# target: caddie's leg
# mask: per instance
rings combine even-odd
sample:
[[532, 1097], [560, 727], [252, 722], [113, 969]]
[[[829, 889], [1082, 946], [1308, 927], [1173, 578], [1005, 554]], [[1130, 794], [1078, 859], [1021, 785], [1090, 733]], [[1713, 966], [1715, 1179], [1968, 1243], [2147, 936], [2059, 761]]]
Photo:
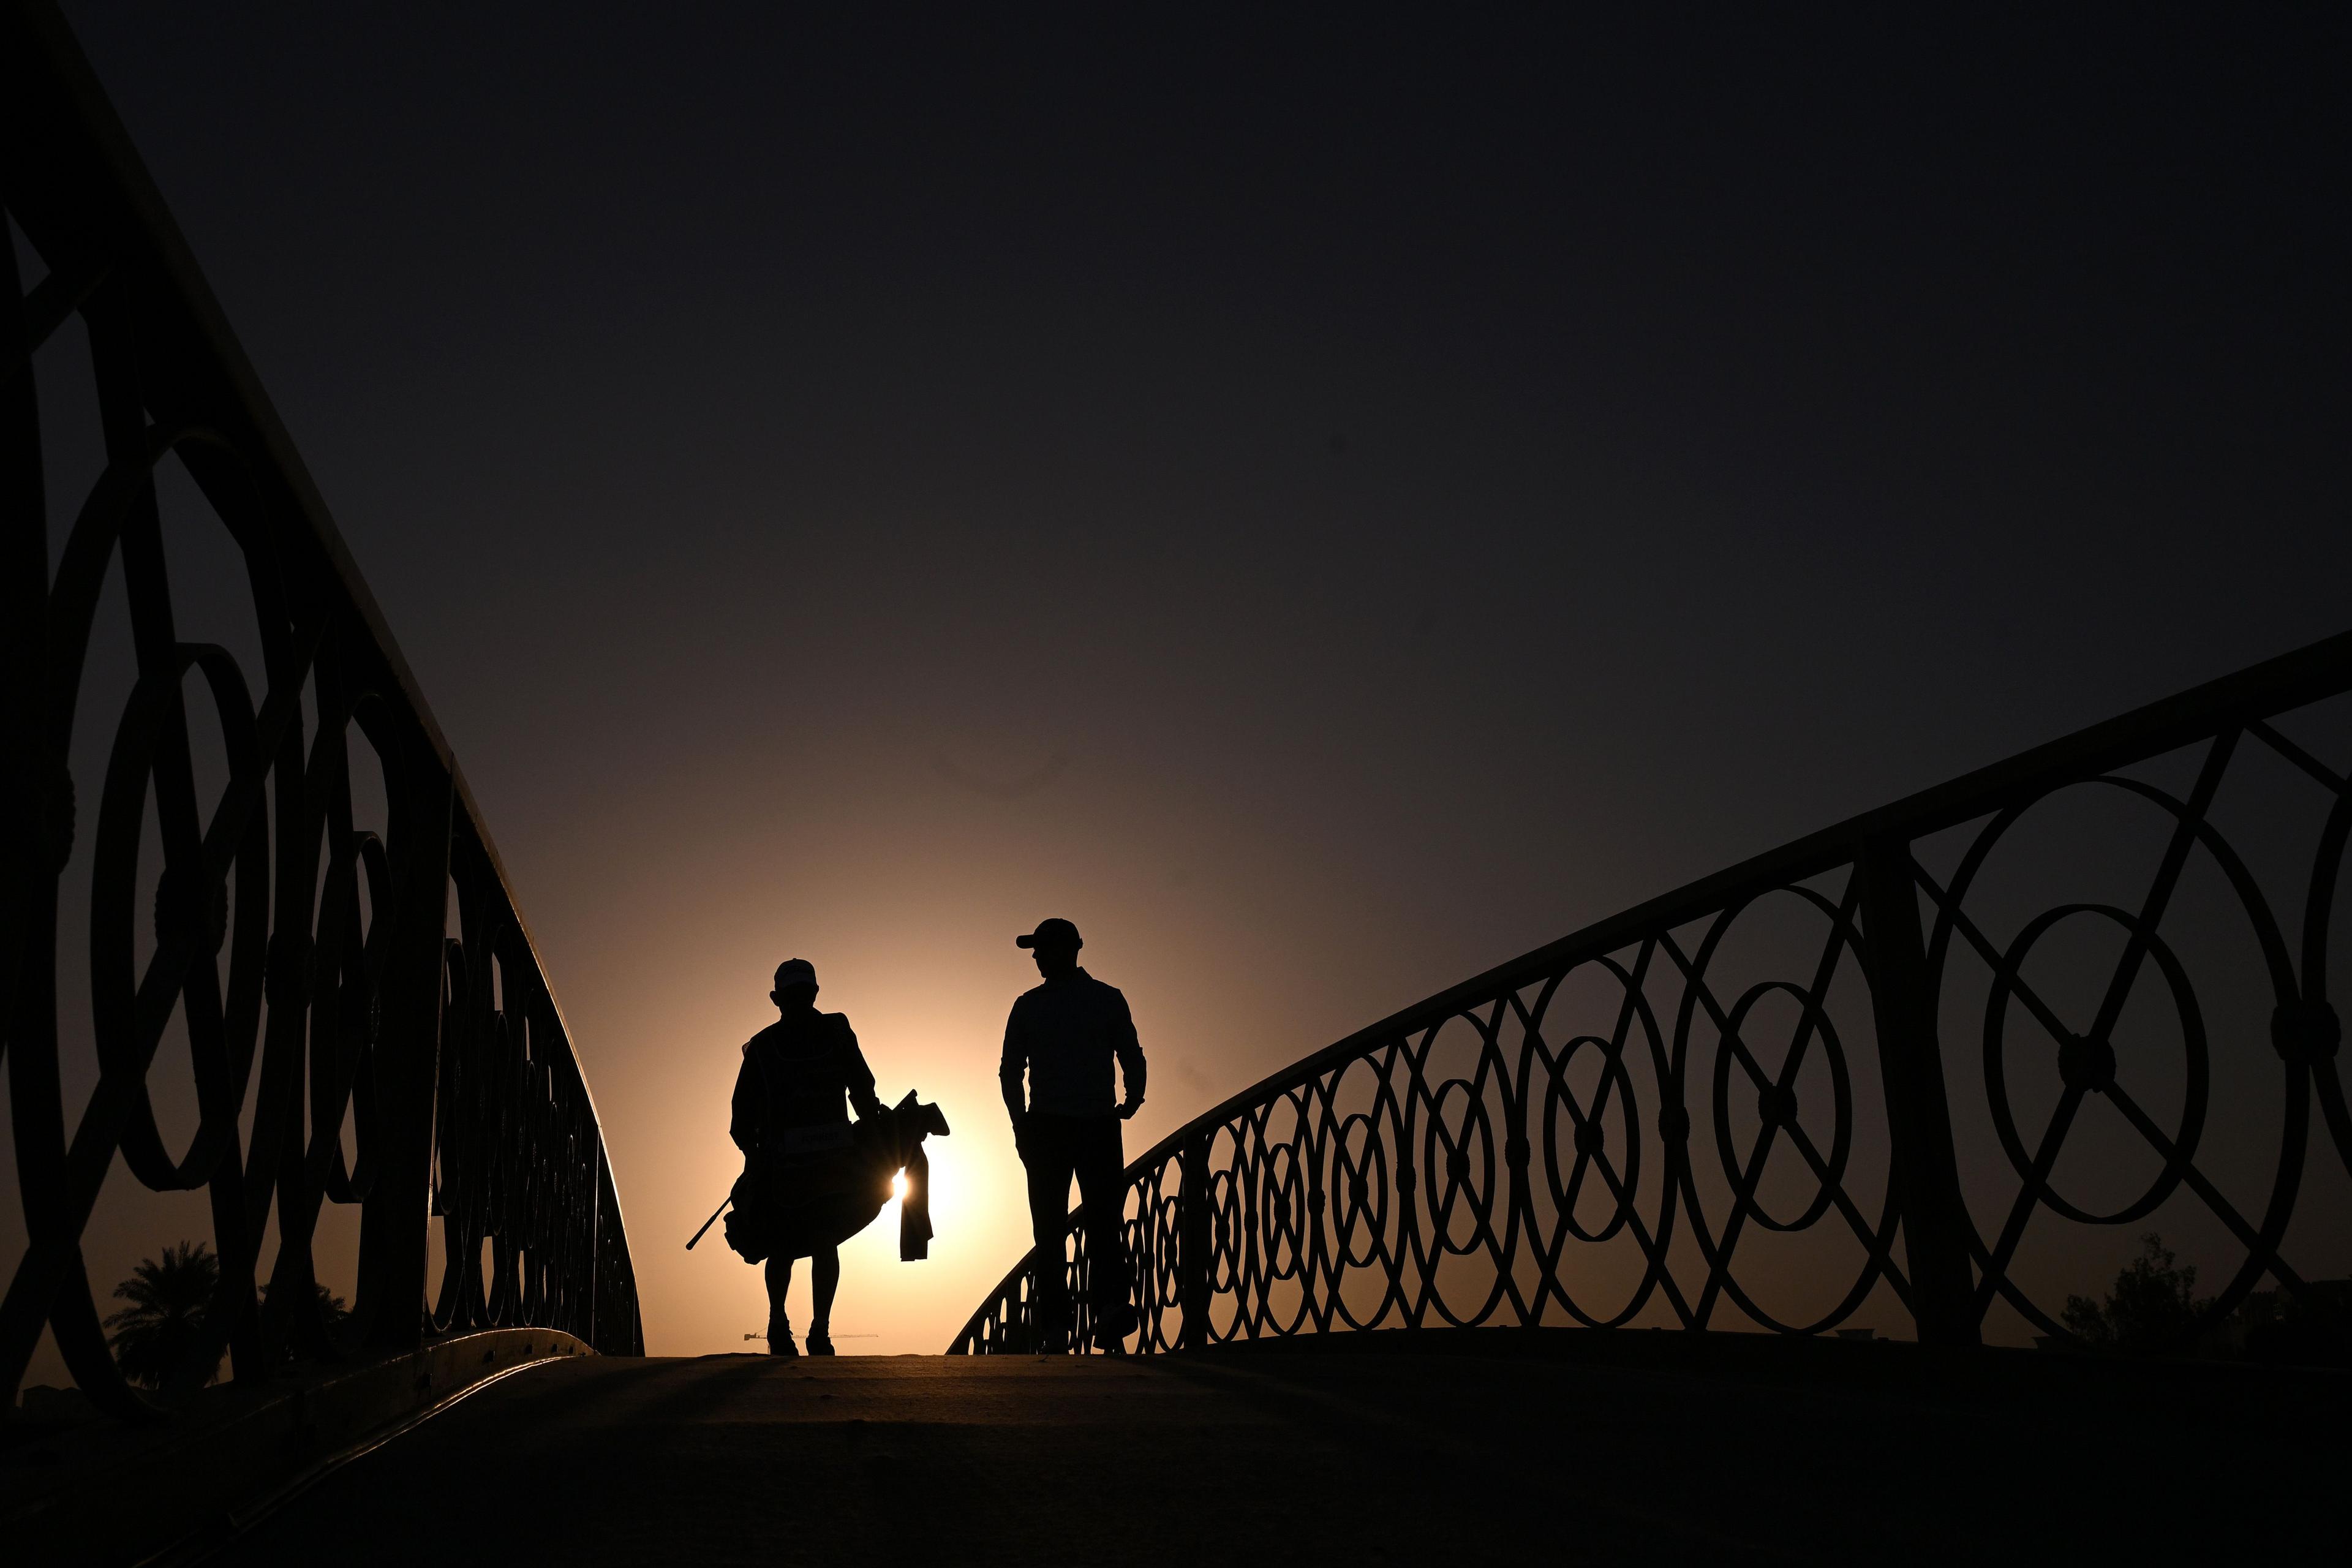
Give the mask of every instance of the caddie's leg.
[[770, 1355], [789, 1357], [797, 1355], [798, 1350], [791, 1331], [786, 1309], [786, 1300], [792, 1276], [793, 1260], [788, 1257], [772, 1256], [765, 1264], [765, 1278], [770, 1307], [767, 1338]]
[[812, 1254], [813, 1311], [808, 1337], [808, 1349], [812, 1355], [829, 1355], [835, 1352], [829, 1333], [830, 1315], [841, 1278], [841, 1265], [837, 1247], [825, 1247]]

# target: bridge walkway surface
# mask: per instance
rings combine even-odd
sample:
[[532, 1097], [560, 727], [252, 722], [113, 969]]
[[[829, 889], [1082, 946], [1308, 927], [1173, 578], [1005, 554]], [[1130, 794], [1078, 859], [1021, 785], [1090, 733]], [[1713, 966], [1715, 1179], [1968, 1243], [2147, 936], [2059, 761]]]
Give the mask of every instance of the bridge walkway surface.
[[1566, 1563], [2224, 1561], [2342, 1542], [2346, 1374], [2281, 1375], [2251, 1368], [2051, 1365], [2079, 1359], [1982, 1350], [1948, 1362], [1914, 1347], [1614, 1334], [1605, 1354], [1494, 1353], [1491, 1331], [1468, 1350], [1297, 1343], [1131, 1358], [570, 1359], [518, 1373], [334, 1471], [227, 1544], [215, 1562], [407, 1563], [449, 1558], [591, 1563], [968, 1563], [1165, 1564], [1266, 1561], [1367, 1563], [1512, 1558]]

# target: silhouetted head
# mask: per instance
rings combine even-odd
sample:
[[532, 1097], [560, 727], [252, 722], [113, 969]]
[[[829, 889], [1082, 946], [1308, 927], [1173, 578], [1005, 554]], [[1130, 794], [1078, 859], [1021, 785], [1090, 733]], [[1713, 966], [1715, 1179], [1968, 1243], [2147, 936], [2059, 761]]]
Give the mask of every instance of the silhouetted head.
[[789, 959], [779, 965], [775, 973], [772, 1000], [782, 1013], [812, 1007], [819, 989], [813, 964], [803, 959]]
[[1077, 968], [1077, 955], [1084, 943], [1076, 926], [1066, 919], [1050, 918], [1040, 922], [1033, 932], [1016, 938], [1016, 946], [1031, 951], [1042, 977], [1049, 980], [1069, 974]]

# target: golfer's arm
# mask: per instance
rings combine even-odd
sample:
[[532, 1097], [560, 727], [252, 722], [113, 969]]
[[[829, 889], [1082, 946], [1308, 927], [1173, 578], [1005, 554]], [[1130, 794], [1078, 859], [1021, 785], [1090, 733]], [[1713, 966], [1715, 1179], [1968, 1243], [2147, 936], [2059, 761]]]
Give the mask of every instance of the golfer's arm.
[[1130, 1011], [1122, 1000], [1113, 1025], [1113, 1047], [1120, 1068], [1125, 1101], [1131, 1104], [1140, 1104], [1145, 1097], [1147, 1066]]
[[1017, 1012], [1008, 1021], [999, 1073], [1001, 1091], [1011, 1119], [1017, 1126], [1026, 1113], [1024, 1079], [1027, 1061], [1027, 1045]]

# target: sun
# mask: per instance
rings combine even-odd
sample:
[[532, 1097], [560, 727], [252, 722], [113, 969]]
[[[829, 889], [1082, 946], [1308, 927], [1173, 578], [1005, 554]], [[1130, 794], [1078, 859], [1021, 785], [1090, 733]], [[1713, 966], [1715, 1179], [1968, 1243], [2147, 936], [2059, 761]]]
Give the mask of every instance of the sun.
[[908, 1178], [902, 1169], [891, 1177], [890, 1188], [891, 1195], [894, 1200], [903, 1200], [907, 1197], [909, 1188]]

